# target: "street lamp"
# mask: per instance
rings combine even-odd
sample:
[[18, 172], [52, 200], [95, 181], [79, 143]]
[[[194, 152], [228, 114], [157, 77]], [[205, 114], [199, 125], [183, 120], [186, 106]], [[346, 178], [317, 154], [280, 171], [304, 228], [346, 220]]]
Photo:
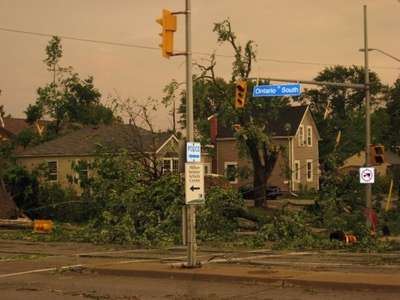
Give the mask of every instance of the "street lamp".
[[[399, 62], [400, 62], [400, 59], [382, 50], [375, 48], [368, 48], [368, 51], [376, 51], [395, 60]], [[362, 52], [366, 51], [362, 48], [358, 50]]]

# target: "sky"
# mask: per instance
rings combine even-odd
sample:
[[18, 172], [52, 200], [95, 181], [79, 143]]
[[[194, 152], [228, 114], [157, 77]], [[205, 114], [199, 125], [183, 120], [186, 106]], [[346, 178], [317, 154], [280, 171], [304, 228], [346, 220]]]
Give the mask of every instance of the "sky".
[[[126, 47], [62, 39], [63, 53], [61, 65], [70, 66], [83, 77], [93, 75], [95, 84], [105, 99], [109, 97], [131, 98], [141, 102], [150, 97], [162, 99], [163, 89], [173, 78], [182, 83], [185, 79], [185, 58], [181, 56], [164, 59], [158, 46], [160, 42], [160, 25], [154, 21], [160, 17], [163, 8], [173, 11], [183, 11], [185, 4], [184, 0], [15, 0], [0, 0], [0, 88], [2, 92], [0, 103], [15, 117], [24, 117], [24, 111], [28, 105], [35, 102], [37, 88], [51, 81], [51, 76], [43, 62], [46, 46], [50, 37], [3, 31], [8, 29], [95, 40], [107, 41], [145, 47]], [[257, 45], [257, 62], [253, 65], [252, 77], [266, 77], [311, 80], [325, 67], [335, 65], [363, 65], [364, 59], [363, 54], [357, 50], [363, 46], [363, 4], [368, 6], [369, 47], [383, 50], [400, 58], [400, 0], [394, 0], [248, 0], [191, 0], [192, 10], [192, 27], [193, 61], [206, 63], [207, 56], [195, 53], [215, 53], [219, 55], [233, 55], [228, 45], [218, 45], [216, 33], [212, 32], [214, 23], [229, 18], [239, 41], [243, 44], [248, 40], [254, 40]], [[373, 50], [370, 57], [371, 70], [376, 71], [384, 83], [391, 84], [400, 76], [400, 63]], [[217, 57], [217, 75], [229, 79], [233, 59], [228, 57]], [[175, 50], [184, 51], [185, 39], [184, 16], [180, 15], [178, 19], [178, 29], [175, 35]], [[167, 128], [170, 120], [165, 109], [160, 108], [153, 119], [159, 128]]]

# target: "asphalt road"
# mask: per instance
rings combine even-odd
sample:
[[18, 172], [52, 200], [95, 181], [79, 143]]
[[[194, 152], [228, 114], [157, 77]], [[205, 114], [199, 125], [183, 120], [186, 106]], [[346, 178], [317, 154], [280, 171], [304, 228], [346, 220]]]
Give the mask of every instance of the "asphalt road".
[[[152, 278], [148, 276], [122, 276], [117, 273], [102, 274], [92, 271], [84, 266], [117, 266], [123, 264], [128, 265], [145, 262], [153, 262], [161, 264], [176, 264], [186, 261], [186, 253], [184, 248], [175, 248], [158, 250], [138, 249], [114, 246], [96, 246], [88, 244], [66, 243], [45, 243], [14, 241], [0, 241], [0, 299], [163, 299], [326, 299], [364, 299], [399, 299], [399, 290], [394, 290], [382, 288], [374, 289], [348, 285], [344, 288], [313, 285], [306, 286], [289, 284], [282, 281], [274, 282], [256, 282], [252, 281], [232, 282], [226, 280], [182, 278]], [[267, 249], [252, 251], [227, 251], [202, 249], [198, 256], [203, 263], [223, 265], [250, 265], [256, 270], [272, 270], [277, 266], [293, 270], [311, 271], [315, 272], [329, 270], [346, 274], [353, 272], [365, 273], [372, 277], [377, 274], [389, 274], [393, 276], [400, 276], [400, 253], [380, 254], [366, 254], [331, 252], [273, 252]]]

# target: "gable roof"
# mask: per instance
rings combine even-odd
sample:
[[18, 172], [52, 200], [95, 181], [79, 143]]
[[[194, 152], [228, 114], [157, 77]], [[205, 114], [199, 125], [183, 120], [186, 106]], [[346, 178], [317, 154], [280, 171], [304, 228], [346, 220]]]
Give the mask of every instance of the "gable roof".
[[102, 146], [114, 148], [123, 148], [133, 152], [157, 152], [161, 146], [163, 146], [167, 140], [171, 138], [172, 133], [162, 132], [153, 134], [145, 129], [123, 124], [116, 124], [112, 125], [102, 125], [86, 127], [70, 133], [50, 141], [27, 149], [17, 154], [17, 157], [32, 157], [55, 156], [79, 156], [92, 155], [95, 153], [98, 146]]
[[[268, 129], [271, 133], [273, 137], [288, 137], [295, 136], [298, 129], [308, 109], [309, 105], [304, 105], [300, 106], [293, 106], [285, 107], [279, 110], [278, 114], [276, 119], [270, 121], [268, 125]], [[220, 124], [220, 121], [218, 124], [218, 129], [217, 138], [232, 138], [234, 135], [234, 129], [226, 127]]]

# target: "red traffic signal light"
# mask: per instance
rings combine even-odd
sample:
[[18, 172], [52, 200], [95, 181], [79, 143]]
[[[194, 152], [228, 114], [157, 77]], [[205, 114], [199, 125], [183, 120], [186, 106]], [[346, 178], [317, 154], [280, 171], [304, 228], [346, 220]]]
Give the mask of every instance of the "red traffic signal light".
[[240, 80], [236, 82], [235, 87], [235, 107], [236, 109], [244, 107], [246, 102], [247, 88], [247, 84], [246, 80]]
[[162, 38], [162, 42], [160, 45], [164, 57], [169, 58], [172, 54], [173, 56], [173, 35], [176, 30], [177, 26], [177, 17], [174, 15], [169, 11], [165, 9], [163, 9], [162, 13], [162, 17], [156, 20], [156, 22], [160, 24], [162, 27], [162, 33], [161, 31], [160, 35]]

